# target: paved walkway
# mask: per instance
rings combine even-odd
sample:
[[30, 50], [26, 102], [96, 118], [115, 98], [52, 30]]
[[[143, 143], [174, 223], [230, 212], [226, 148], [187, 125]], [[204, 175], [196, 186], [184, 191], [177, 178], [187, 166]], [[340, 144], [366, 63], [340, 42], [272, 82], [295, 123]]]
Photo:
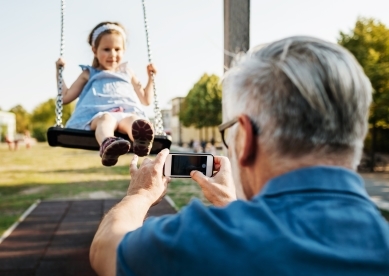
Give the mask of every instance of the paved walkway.
[[[63, 201], [43, 201], [28, 215], [0, 245], [0, 276], [23, 276], [27, 275], [42, 276], [52, 275], [59, 276], [75, 276], [79, 275], [86, 276], [96, 275], [90, 266], [89, 259], [89, 248], [102, 216], [114, 205], [118, 202], [118, 200], [109, 199], [105, 200], [85, 200]], [[171, 214], [176, 212], [166, 200], [162, 200], [160, 204], [151, 208], [149, 212], [149, 216], [159, 216], [165, 214]]]
[[384, 173], [377, 172], [373, 173], [361, 173], [360, 175], [364, 178], [365, 182], [365, 186], [368, 193], [372, 199], [380, 208], [389, 211], [389, 173]]
[[377, 199], [387, 201], [389, 202], [389, 174], [385, 173], [364, 173], [360, 175], [364, 178], [365, 181], [366, 189], [370, 196]]

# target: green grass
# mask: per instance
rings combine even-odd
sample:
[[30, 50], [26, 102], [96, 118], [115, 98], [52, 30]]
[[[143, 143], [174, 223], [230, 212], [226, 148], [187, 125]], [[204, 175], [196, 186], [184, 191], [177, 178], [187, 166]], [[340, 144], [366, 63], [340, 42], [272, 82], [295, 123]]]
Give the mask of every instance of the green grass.
[[[83, 199], [107, 197], [120, 198], [124, 196], [130, 181], [129, 164], [132, 158], [130, 154], [120, 158], [118, 164], [113, 167], [102, 167], [98, 152], [90, 151], [50, 147], [42, 142], [29, 149], [21, 147], [16, 151], [9, 151], [6, 145], [0, 143], [0, 234], [13, 224], [27, 208], [37, 200], [54, 199]], [[193, 197], [197, 197], [206, 202], [202, 196], [200, 189], [192, 180], [172, 180], [167, 193], [173, 200], [178, 209], [186, 205]]]
[[208, 205], [210, 204], [205, 198], [202, 193], [200, 187], [193, 180], [189, 179], [188, 180], [184, 179], [174, 179], [170, 184], [168, 190], [168, 194], [173, 200], [177, 208], [179, 209], [187, 205], [192, 198], [198, 198], [204, 203]]

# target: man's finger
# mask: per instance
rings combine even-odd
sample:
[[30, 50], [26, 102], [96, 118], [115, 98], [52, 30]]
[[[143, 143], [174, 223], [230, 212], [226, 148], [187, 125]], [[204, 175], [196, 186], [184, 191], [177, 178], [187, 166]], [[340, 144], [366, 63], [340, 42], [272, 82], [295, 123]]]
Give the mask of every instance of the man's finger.
[[130, 173], [132, 174], [136, 172], [138, 168], [137, 169], [138, 157], [137, 155], [134, 155], [132, 160], [130, 164]]
[[169, 153], [169, 149], [163, 149], [156, 157], [154, 161], [157, 169], [159, 168], [157, 167], [161, 167], [162, 168], [164, 164]]
[[197, 182], [201, 187], [206, 186], [208, 183], [209, 185], [209, 178], [203, 174], [203, 173], [199, 171], [193, 170], [190, 174], [193, 180]]
[[219, 157], [215, 158], [215, 168], [218, 168], [219, 171], [221, 168], [225, 171], [231, 171], [231, 164], [228, 158], [223, 156], [217, 156]]
[[223, 156], [214, 156], [214, 163], [216, 164], [220, 164], [222, 165], [226, 163], [227, 162], [229, 162], [229, 159], [227, 157]]
[[215, 171], [219, 171], [221, 167], [221, 165], [219, 164], [214, 164], [214, 169]]
[[170, 177], [164, 176], [163, 179], [164, 182], [167, 187], [167, 184], [171, 182], [171, 178]]

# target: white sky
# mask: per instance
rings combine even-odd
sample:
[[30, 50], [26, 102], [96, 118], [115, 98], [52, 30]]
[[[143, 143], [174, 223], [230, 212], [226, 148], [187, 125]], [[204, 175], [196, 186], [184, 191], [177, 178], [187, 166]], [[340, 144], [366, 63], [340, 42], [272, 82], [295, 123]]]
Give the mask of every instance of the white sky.
[[[173, 97], [186, 95], [203, 73], [223, 75], [223, 0], [146, 0], [153, 60], [159, 71], [156, 79], [159, 98], [162, 107], [167, 107]], [[56, 96], [55, 67], [54, 63], [59, 56], [60, 38], [60, 0], [0, 0], [0, 90], [0, 107], [4, 110], [8, 110], [19, 103], [30, 112], [39, 104]], [[389, 27], [389, 0], [383, 0], [265, 0], [251, 0], [251, 12], [250, 47], [292, 35], [309, 35], [335, 42], [339, 35], [339, 31], [347, 32], [353, 28], [358, 16], [373, 17], [380, 20]], [[65, 36], [66, 40], [65, 57], [67, 64], [64, 75], [66, 83], [70, 85], [80, 73], [79, 64], [91, 64], [92, 54], [86, 40], [90, 30], [101, 21], [119, 21], [126, 27], [129, 34], [129, 42], [125, 57], [143, 83], [147, 81], [146, 72], [147, 56], [141, 0], [67, 0], [66, 9]], [[148, 113], [152, 115], [152, 108], [148, 108]]]

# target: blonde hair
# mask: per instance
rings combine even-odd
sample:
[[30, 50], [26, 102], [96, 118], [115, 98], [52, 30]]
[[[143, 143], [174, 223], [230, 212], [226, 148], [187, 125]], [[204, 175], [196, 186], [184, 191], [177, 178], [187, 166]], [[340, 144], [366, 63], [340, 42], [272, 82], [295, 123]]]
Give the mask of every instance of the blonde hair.
[[[95, 31], [95, 30], [104, 25], [111, 24], [118, 26], [123, 29], [123, 33], [125, 30], [124, 26], [117, 22], [114, 22], [106, 21], [100, 23], [94, 27], [88, 36], [88, 40], [87, 40], [90, 46], [94, 47], [97, 49], [99, 45], [101, 38], [106, 34], [118, 34], [122, 36], [121, 32], [117, 30], [113, 29], [109, 29], [102, 31], [93, 41], [93, 35]], [[100, 65], [98, 60], [95, 56], [92, 63], [92, 67], [96, 68]], [[125, 37], [123, 37], [123, 44], [124, 50], [126, 45], [125, 38]]]

